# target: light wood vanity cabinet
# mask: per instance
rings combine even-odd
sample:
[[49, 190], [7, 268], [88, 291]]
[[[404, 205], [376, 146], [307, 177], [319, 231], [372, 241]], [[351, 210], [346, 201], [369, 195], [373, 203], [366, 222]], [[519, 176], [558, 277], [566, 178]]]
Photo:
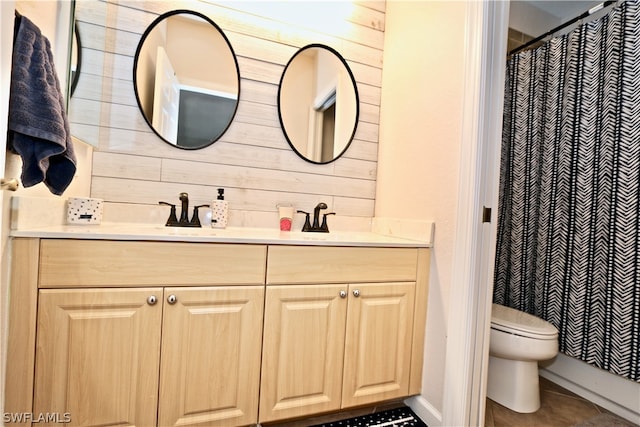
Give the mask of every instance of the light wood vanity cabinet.
[[428, 249], [300, 246], [200, 243], [13, 238], [11, 301], [5, 413], [70, 413], [72, 426], [119, 425], [146, 426], [159, 425], [239, 426], [308, 415], [420, 393], [427, 297]]
[[266, 422], [372, 403], [418, 393], [420, 389], [426, 296], [427, 251], [407, 248], [343, 248], [281, 246], [269, 248], [259, 419]]
[[342, 373], [347, 304], [338, 294], [346, 287], [342, 285], [301, 285], [297, 286], [269, 286], [266, 294], [265, 309], [265, 320], [260, 401], [260, 421], [264, 422], [341, 409]]
[[[76, 240], [41, 240], [39, 247], [36, 239], [15, 239], [14, 256], [17, 263], [30, 263], [28, 268], [18, 269], [13, 278], [23, 286], [37, 285], [37, 332], [33, 381], [8, 386], [33, 388], [33, 409], [27, 401], [18, 406], [10, 400], [4, 411], [70, 414], [72, 426], [124, 425], [147, 426], [197, 425], [216, 426], [247, 425], [257, 422], [260, 362], [262, 335], [266, 246]], [[38, 271], [38, 283], [32, 283], [35, 276], [24, 273]], [[28, 372], [30, 361], [17, 364]], [[233, 276], [239, 265], [243, 266], [239, 276]], [[22, 342], [16, 346], [27, 349], [30, 344]], [[34, 300], [28, 307], [34, 311], [36, 304]], [[12, 316], [11, 327], [20, 316]], [[21, 313], [25, 321], [29, 315], [28, 311]], [[158, 286], [147, 287], [152, 280]], [[16, 359], [9, 355], [9, 364]], [[148, 274], [142, 274], [149, 264]]]
[[263, 287], [248, 287], [111, 289], [71, 290], [41, 290], [39, 297], [34, 407], [34, 413], [58, 412], [71, 414], [71, 425], [95, 426], [121, 424], [143, 426], [157, 425], [162, 426], [189, 425], [243, 425], [256, 423], [263, 297]]
[[165, 301], [170, 301], [171, 294], [177, 296], [177, 303], [165, 305], [163, 318], [158, 421], [158, 426], [181, 425], [245, 425], [255, 423], [257, 418], [264, 295], [264, 286], [237, 286], [214, 288], [165, 288]]
[[34, 395], [34, 413], [67, 413], [71, 415], [72, 425], [106, 425], [124, 422], [134, 425], [154, 425], [156, 420], [158, 377], [161, 331], [162, 309], [148, 305], [146, 301], [150, 295], [162, 296], [162, 288], [111, 290], [98, 289], [86, 290], [40, 290], [38, 308], [36, 367]]

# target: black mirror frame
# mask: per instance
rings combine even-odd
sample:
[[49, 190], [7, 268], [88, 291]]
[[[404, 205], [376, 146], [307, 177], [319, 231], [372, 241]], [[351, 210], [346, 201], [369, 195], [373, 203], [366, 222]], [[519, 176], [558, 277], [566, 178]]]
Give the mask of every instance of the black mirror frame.
[[76, 43], [76, 59], [77, 57], [76, 70], [71, 81], [70, 88], [69, 97], [72, 97], [75, 90], [77, 86], [81, 69], [82, 61], [81, 62], [82, 57], [81, 53], [82, 47], [80, 36], [79, 29], [77, 22], [74, 22], [74, 35]]
[[[133, 83], [135, 95], [139, 110], [149, 126], [158, 137], [166, 143], [174, 147], [185, 150], [195, 150], [205, 148], [211, 145], [220, 139], [226, 132], [232, 123], [237, 112], [240, 100], [241, 86], [240, 70], [235, 52], [229, 40], [220, 27], [207, 16], [199, 12], [186, 9], [177, 9], [159, 15], [147, 28], [143, 34], [138, 44], [134, 58], [133, 77]], [[215, 140], [214, 138], [206, 144], [196, 147], [185, 147], [174, 144], [166, 140], [153, 126], [149, 118], [144, 114], [138, 91], [137, 82], [138, 59], [144, 42], [158, 23], [165, 19], [177, 14], [190, 14], [195, 15], [203, 19], [213, 26], [223, 38], [232, 55], [236, 70], [238, 90], [237, 101], [232, 115], [227, 125]]]
[[[283, 71], [278, 88], [277, 102], [278, 108], [278, 115], [282, 131], [291, 149], [301, 158], [309, 163], [318, 164], [328, 164], [333, 162], [342, 157], [350, 146], [354, 138], [359, 121], [359, 112], [360, 106], [358, 90], [355, 78], [351, 70], [346, 61], [339, 52], [329, 46], [322, 44], [314, 43], [301, 47], [289, 60]], [[303, 155], [294, 145], [286, 131], [284, 121], [282, 116], [281, 99], [282, 84], [287, 71], [290, 65], [295, 58], [304, 51], [311, 48], [321, 48], [329, 51], [335, 55], [341, 62], [345, 68], [352, 82], [354, 90], [356, 109], [353, 130], [343, 150], [331, 160], [323, 162], [314, 161]]]

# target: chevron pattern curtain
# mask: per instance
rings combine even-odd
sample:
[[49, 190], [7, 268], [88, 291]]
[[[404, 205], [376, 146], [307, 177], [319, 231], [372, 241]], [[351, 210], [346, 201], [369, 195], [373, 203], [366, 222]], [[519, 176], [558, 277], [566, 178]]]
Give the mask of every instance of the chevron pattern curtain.
[[501, 161], [497, 248], [493, 302], [531, 313], [548, 321], [558, 328], [561, 352], [640, 383], [640, 74], [640, 10], [638, 1], [627, 0], [600, 19], [580, 26], [568, 34], [551, 40], [539, 48], [517, 54], [508, 60]]

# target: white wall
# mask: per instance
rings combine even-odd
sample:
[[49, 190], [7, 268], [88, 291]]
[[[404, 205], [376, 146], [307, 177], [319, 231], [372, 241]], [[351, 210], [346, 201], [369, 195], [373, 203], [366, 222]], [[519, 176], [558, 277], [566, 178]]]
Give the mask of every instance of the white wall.
[[510, 5], [509, 22], [509, 27], [535, 38], [554, 28], [562, 23], [561, 19], [532, 5], [526, 1], [511, 1]]
[[423, 384], [423, 396], [431, 407], [437, 423], [442, 410], [444, 379], [447, 320], [450, 313], [449, 289], [454, 268], [452, 251], [456, 235], [457, 199], [463, 107], [465, 32], [466, 6], [464, 2], [393, 2], [387, 2], [379, 150], [378, 175], [376, 194], [376, 217], [434, 220], [436, 226], [434, 247], [432, 252]]

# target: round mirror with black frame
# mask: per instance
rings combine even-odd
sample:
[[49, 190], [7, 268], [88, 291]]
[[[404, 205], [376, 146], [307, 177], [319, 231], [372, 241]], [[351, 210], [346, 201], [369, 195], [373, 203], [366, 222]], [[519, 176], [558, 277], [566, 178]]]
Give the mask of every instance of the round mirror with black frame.
[[77, 21], [74, 25], [74, 32], [72, 38], [71, 50], [70, 71], [70, 88], [69, 92], [71, 97], [74, 93], [78, 83], [82, 63], [81, 62], [81, 54], [82, 46]]
[[217, 141], [228, 129], [237, 110], [240, 92], [240, 77], [237, 59], [229, 41], [220, 28], [208, 17], [198, 12], [187, 10], [176, 10], [164, 14], [155, 19], [142, 36], [136, 51], [133, 74], [134, 87], [137, 101], [144, 118], [156, 134], [169, 144], [182, 149], [200, 149]]
[[311, 44], [301, 48], [290, 60], [283, 71], [278, 92], [278, 114], [285, 137], [292, 148], [301, 158], [312, 163], [321, 164], [329, 163], [342, 156], [349, 146], [355, 134], [359, 116], [359, 99], [355, 79], [344, 58], [335, 50], [328, 46], [320, 44]]

